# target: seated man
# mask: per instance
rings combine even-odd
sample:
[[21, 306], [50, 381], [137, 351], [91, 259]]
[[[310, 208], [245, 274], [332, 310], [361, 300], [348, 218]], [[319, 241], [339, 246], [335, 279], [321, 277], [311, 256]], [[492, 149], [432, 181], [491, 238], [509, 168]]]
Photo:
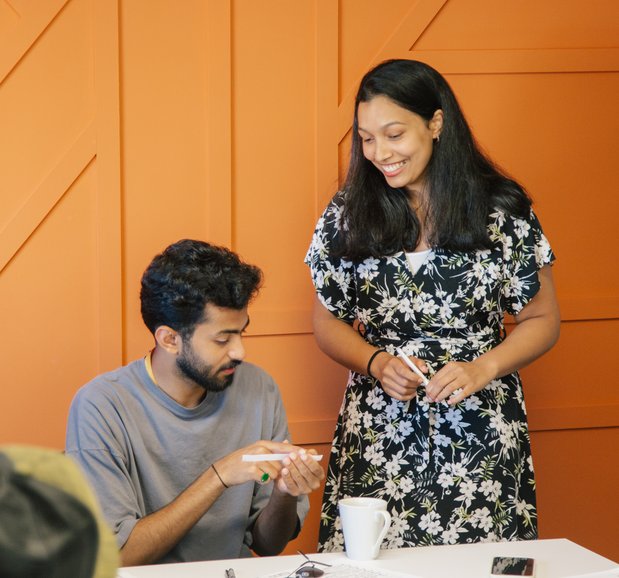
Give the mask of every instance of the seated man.
[[[262, 273], [257, 267], [245, 263], [227, 249], [188, 239], [176, 243], [154, 258], [142, 277], [141, 304], [142, 318], [155, 339], [155, 348], [145, 357], [94, 379], [77, 393], [71, 405], [65, 451], [79, 462], [97, 492], [104, 514], [117, 536], [123, 566], [157, 563], [231, 558], [251, 555], [250, 548], [259, 555], [276, 555], [297, 535], [308, 508], [307, 494], [320, 486], [324, 469], [301, 448], [290, 445], [286, 417], [277, 386], [271, 377], [256, 365], [241, 362], [246, 354], [241, 337], [249, 322], [247, 306], [259, 289]], [[242, 461], [243, 454], [286, 453], [284, 461]]]

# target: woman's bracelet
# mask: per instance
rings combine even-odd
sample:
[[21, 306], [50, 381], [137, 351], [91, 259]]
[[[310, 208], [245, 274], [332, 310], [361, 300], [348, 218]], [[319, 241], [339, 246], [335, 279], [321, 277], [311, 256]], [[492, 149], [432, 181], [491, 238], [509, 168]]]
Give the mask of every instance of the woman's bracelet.
[[377, 349], [371, 356], [368, 361], [366, 371], [367, 375], [375, 379], [376, 379], [372, 373], [371, 372], [371, 365], [377, 355], [384, 352], [386, 353], [388, 352], [384, 349]]
[[224, 488], [228, 489], [229, 487], [223, 480], [215, 467], [215, 465], [213, 464], [211, 464], [211, 468], [212, 468], [216, 475], [219, 479]]

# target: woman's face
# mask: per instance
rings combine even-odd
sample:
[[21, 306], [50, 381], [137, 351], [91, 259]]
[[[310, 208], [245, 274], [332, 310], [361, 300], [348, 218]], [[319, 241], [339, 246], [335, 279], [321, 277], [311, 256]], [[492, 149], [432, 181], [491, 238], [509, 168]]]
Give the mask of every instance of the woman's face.
[[432, 155], [433, 141], [441, 132], [443, 115], [441, 110], [437, 110], [430, 121], [426, 121], [420, 116], [398, 105], [386, 96], [376, 96], [369, 101], [360, 103], [357, 112], [359, 137], [361, 138], [364, 156], [383, 174], [388, 184], [394, 188], [404, 188], [417, 193], [423, 185], [426, 168]]

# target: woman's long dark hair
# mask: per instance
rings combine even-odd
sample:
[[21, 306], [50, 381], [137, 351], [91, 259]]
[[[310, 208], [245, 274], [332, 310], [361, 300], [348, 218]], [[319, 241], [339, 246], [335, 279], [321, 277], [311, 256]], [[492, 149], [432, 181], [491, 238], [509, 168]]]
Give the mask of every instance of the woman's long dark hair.
[[362, 142], [358, 132], [358, 105], [377, 96], [385, 96], [400, 106], [430, 121], [437, 110], [443, 110], [443, 123], [439, 142], [435, 141], [432, 156], [426, 169], [427, 211], [425, 226], [429, 232], [429, 242], [432, 247], [463, 251], [471, 251], [490, 247], [487, 228], [489, 214], [495, 207], [515, 216], [527, 217], [532, 202], [524, 189], [496, 166], [480, 149], [474, 138], [451, 88], [445, 79], [429, 65], [415, 60], [389, 60], [378, 65], [363, 77], [356, 97], [350, 162], [345, 186], [343, 215], [348, 229], [340, 246], [335, 248], [334, 254], [352, 259], [390, 255], [402, 250], [413, 251], [419, 241], [420, 225], [415, 212], [410, 209], [407, 189], [394, 189], [388, 185], [382, 173], [363, 155]]

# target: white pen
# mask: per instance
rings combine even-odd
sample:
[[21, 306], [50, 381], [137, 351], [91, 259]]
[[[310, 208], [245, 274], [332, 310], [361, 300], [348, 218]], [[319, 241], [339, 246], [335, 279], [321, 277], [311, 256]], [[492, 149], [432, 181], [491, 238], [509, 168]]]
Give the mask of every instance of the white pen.
[[419, 368], [414, 364], [412, 362], [406, 354], [400, 349], [396, 347], [396, 351], [398, 355], [415, 374], [422, 379], [422, 383], [427, 386], [429, 382], [428, 378], [423, 374]]
[[[242, 457], [242, 461], [247, 462], [280, 461], [283, 461], [290, 454], [284, 453], [273, 453], [271, 454], [244, 454]], [[309, 454], [309, 453], [304, 455], [311, 456], [315, 461], [320, 461], [323, 456], [315, 454]]]

